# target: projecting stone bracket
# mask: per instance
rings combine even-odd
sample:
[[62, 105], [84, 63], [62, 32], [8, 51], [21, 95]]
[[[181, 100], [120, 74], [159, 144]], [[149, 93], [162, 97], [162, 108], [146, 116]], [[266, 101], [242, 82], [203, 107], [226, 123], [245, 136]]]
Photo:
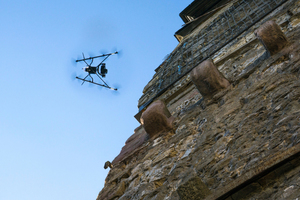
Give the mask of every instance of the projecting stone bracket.
[[222, 89], [226, 88], [231, 85], [230, 84], [229, 82], [217, 68], [214, 64], [211, 59], [207, 59], [209, 60], [204, 61], [192, 70], [190, 75], [193, 83], [204, 98], [210, 98], [216, 92]]
[[110, 161], [107, 161], [106, 163], [105, 161], [104, 168], [105, 169], [109, 168], [107, 167], [111, 168], [113, 167], [113, 166]]
[[271, 20], [272, 21], [268, 21], [261, 25], [254, 33], [256, 36], [261, 42], [265, 48], [269, 53], [271, 56], [277, 53], [283, 49], [288, 43], [288, 41], [286, 37], [279, 26], [275, 22]]
[[149, 106], [143, 113], [140, 120], [146, 132], [149, 134], [150, 138], [152, 138], [156, 135], [157, 135], [163, 131], [168, 131], [173, 129], [173, 125], [174, 117], [172, 116], [171, 115], [164, 102], [160, 100], [156, 100], [158, 101], [155, 101], [151, 104]]

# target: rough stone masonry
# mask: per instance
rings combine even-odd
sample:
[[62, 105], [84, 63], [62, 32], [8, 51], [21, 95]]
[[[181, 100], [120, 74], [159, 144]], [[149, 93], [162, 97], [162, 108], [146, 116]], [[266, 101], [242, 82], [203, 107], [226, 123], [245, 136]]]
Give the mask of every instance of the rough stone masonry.
[[[300, 0], [288, 0], [212, 56], [209, 65], [216, 67], [214, 73], [221, 73], [223, 87], [210, 88], [210, 79], [204, 79], [206, 84], [199, 89], [191, 81], [193, 75], [189, 74], [176, 82], [173, 86], [159, 97], [145, 111], [143, 123], [126, 142], [120, 153], [112, 162], [111, 168], [105, 181], [105, 185], [98, 195], [97, 200], [148, 200], [152, 199], [164, 200], [223, 199], [229, 200], [250, 199], [300, 199]], [[206, 90], [202, 91], [203, 87], [213, 90]], [[154, 117], [158, 112], [158, 120]]]

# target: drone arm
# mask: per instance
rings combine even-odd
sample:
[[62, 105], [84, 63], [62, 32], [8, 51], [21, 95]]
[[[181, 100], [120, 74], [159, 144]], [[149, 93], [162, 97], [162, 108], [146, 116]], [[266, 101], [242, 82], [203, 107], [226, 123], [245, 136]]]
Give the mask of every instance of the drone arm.
[[107, 83], [100, 77], [102, 76], [100, 76], [97, 74], [96, 74], [102, 81], [107, 87], [109, 87]]
[[82, 84], [80, 85], [83, 85], [86, 80], [85, 80], [89, 75], [89, 74], [83, 79], [76, 76], [77, 79], [83, 80]]
[[117, 50], [116, 52], [107, 54], [103, 54], [99, 56], [97, 56], [86, 58], [83, 56], [83, 59], [76, 60], [76, 62], [78, 62], [92, 59], [102, 57], [108, 56], [107, 57], [111, 55], [118, 54]]
[[91, 80], [87, 80], [77, 77], [76, 78], [78, 79], [84, 81], [82, 82], [87, 82], [100, 86], [105, 87], [109, 89], [117, 91], [117, 88], [113, 88], [108, 86], [107, 84], [105, 85], [90, 81]]
[[104, 61], [111, 55], [113, 54], [109, 54], [105, 57], [107, 58], [105, 58], [101, 61], [97, 67], [98, 67], [98, 70], [99, 68]]

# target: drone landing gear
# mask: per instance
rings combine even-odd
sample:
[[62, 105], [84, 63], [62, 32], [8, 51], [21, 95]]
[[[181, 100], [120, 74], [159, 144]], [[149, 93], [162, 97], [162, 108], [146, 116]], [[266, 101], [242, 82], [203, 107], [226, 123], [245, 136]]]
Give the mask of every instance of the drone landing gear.
[[[117, 91], [117, 88], [113, 88], [109, 86], [105, 83], [101, 77], [99, 77], [104, 83], [105, 84], [101, 84], [94, 82], [92, 76], [88, 75], [83, 79], [81, 78], [76, 76], [76, 78], [83, 81], [82, 84], [84, 84], [84, 82], [87, 82], [100, 86], [113, 90]], [[89, 76], [90, 76], [92, 80], [93, 81], [87, 80], [85, 79]]]

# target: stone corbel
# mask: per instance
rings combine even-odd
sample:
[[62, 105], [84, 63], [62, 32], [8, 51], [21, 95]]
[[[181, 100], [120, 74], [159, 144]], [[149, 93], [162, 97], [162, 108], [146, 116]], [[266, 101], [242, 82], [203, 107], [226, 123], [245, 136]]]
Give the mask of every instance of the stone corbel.
[[140, 119], [141, 123], [146, 131], [149, 135], [151, 139], [152, 138], [160, 133], [164, 131], [168, 131], [173, 129], [173, 122], [175, 118], [171, 115], [164, 102], [160, 100], [156, 100], [151, 104], [148, 107], [143, 113]]
[[230, 84], [229, 82], [217, 68], [214, 64], [211, 59], [207, 59], [209, 60], [206, 60], [201, 63], [191, 71], [190, 75], [192, 81], [198, 90], [204, 98], [210, 98], [216, 92], [222, 89], [226, 88], [231, 85]]
[[269, 53], [271, 56], [277, 53], [283, 49], [288, 43], [288, 41], [286, 37], [280, 28], [275, 22], [271, 20], [272, 21], [268, 21], [261, 25], [254, 33], [256, 36], [261, 42], [265, 48]]

